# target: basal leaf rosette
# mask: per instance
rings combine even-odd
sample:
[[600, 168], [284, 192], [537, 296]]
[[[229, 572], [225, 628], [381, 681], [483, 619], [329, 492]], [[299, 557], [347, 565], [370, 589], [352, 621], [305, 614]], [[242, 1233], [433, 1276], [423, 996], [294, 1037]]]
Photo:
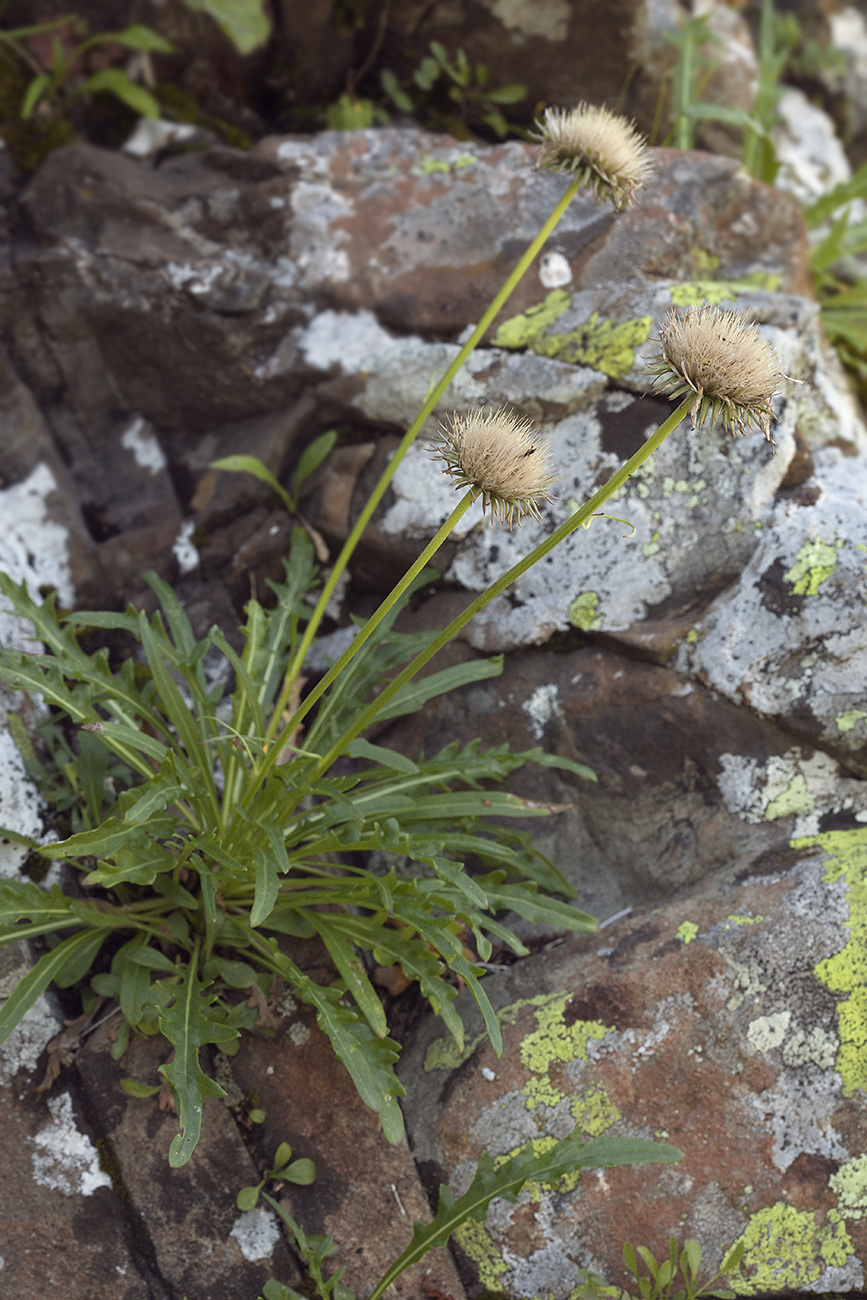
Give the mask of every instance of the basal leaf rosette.
[[601, 201], [609, 199], [619, 210], [630, 206], [638, 189], [645, 184], [653, 169], [652, 157], [646, 142], [632, 123], [602, 107], [582, 103], [573, 109], [546, 108], [537, 126], [541, 145], [536, 168], [567, 174], [578, 180]]
[[650, 369], [657, 377], [657, 384], [674, 401], [692, 392], [696, 397], [690, 412], [694, 429], [708, 419], [721, 422], [733, 435], [745, 434], [751, 426], [760, 428], [771, 443], [770, 424], [774, 417], [773, 398], [783, 377], [775, 353], [756, 326], [738, 312], [710, 307], [691, 311], [684, 317], [673, 311], [660, 330], [661, 353], [651, 364]]
[[484, 508], [510, 526], [527, 515], [540, 516], [540, 502], [552, 500], [549, 489], [555, 478], [550, 465], [550, 450], [538, 437], [531, 422], [503, 409], [488, 413], [473, 411], [465, 414], [455, 413], [447, 424], [441, 426], [439, 439], [433, 446], [434, 453], [444, 462], [443, 472], [450, 476], [456, 489], [474, 489]]

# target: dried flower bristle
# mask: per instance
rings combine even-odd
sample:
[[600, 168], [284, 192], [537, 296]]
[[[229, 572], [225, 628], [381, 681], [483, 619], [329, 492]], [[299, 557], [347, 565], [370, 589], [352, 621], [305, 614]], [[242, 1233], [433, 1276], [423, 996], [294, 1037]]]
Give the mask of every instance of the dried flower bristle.
[[734, 434], [745, 434], [751, 425], [761, 428], [771, 443], [770, 426], [774, 413], [772, 401], [782, 376], [774, 351], [762, 337], [756, 327], [737, 312], [711, 308], [699, 308], [682, 317], [673, 312], [660, 331], [661, 354], [650, 368], [662, 381], [662, 386], [675, 385], [668, 395], [675, 400], [691, 391], [696, 397], [691, 411], [693, 428], [710, 418], [712, 422], [718, 419]]
[[547, 108], [537, 125], [541, 144], [537, 168], [570, 174], [593, 192], [598, 200], [610, 199], [619, 210], [631, 205], [636, 190], [646, 182], [652, 170], [652, 159], [646, 143], [632, 123], [604, 108], [583, 103], [572, 109]]
[[550, 468], [550, 449], [538, 441], [531, 422], [503, 409], [488, 414], [478, 411], [453, 415], [449, 424], [441, 426], [439, 441], [434, 444], [434, 451], [445, 463], [443, 472], [451, 477], [457, 489], [474, 489], [481, 498], [484, 511], [490, 506], [491, 514], [512, 525], [514, 520], [520, 521], [525, 514], [539, 517], [539, 501], [552, 499], [548, 490], [555, 477]]

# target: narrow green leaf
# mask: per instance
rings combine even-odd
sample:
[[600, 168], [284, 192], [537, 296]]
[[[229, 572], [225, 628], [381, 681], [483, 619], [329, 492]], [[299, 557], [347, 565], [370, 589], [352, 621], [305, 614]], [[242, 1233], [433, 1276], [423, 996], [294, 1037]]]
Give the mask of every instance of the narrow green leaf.
[[62, 841], [39, 846], [38, 851], [43, 857], [65, 859], [72, 859], [90, 856], [109, 857], [125, 846], [141, 838], [143, 831], [142, 825], [127, 825], [115, 817], [109, 817], [99, 827], [73, 835]]
[[348, 756], [369, 760], [381, 765], [386, 768], [409, 774], [418, 774], [420, 770], [418, 764], [395, 751], [372, 743], [362, 738], [355, 738], [347, 748], [346, 752]]
[[378, 1038], [367, 1023], [351, 1008], [340, 1005], [340, 990], [322, 987], [304, 975], [290, 960], [276, 952], [272, 960], [300, 999], [316, 1008], [319, 1027], [329, 1038], [335, 1052], [347, 1069], [363, 1102], [378, 1115], [387, 1140], [393, 1144], [401, 1141], [404, 1133], [403, 1118], [397, 1098], [405, 1093], [392, 1067], [399, 1054], [399, 1045], [390, 1038]]
[[115, 749], [114, 743], [138, 750], [157, 761], [161, 766], [169, 752], [167, 746], [153, 737], [126, 724], [113, 722], [104, 722], [99, 724], [96, 733], [110, 748]]
[[387, 1035], [388, 1027], [382, 1003], [368, 978], [362, 962], [342, 933], [330, 925], [330, 916], [325, 913], [311, 913], [310, 919], [336, 965], [347, 986], [347, 990], [352, 996], [377, 1036], [382, 1039]]
[[58, 885], [52, 885], [50, 892], [29, 881], [5, 880], [0, 883], [0, 927], [14, 926], [26, 917], [35, 923], [53, 929], [77, 923], [70, 913], [70, 899], [63, 893]]
[[301, 490], [307, 481], [311, 477], [332, 451], [337, 441], [337, 432], [332, 430], [321, 435], [306, 447], [300, 458], [293, 476], [293, 495], [297, 506]]
[[701, 1249], [698, 1242], [693, 1239], [688, 1239], [683, 1244], [680, 1265], [685, 1278], [693, 1283], [697, 1278], [701, 1263]]
[[222, 1097], [225, 1091], [204, 1073], [199, 1064], [199, 1049], [207, 1043], [227, 1043], [238, 1037], [238, 1030], [232, 1023], [215, 1021], [205, 1014], [214, 1000], [194, 972], [199, 953], [196, 947], [188, 969], [170, 982], [158, 982], [172, 999], [170, 1007], [160, 1010], [160, 1028], [175, 1050], [172, 1062], [160, 1066], [160, 1072], [173, 1089], [177, 1100], [179, 1131], [171, 1143], [169, 1154], [170, 1167], [176, 1168], [185, 1165], [190, 1159], [200, 1134], [203, 1102], [205, 1096]]
[[68, 988], [79, 982], [87, 973], [108, 936], [108, 927], [95, 931], [89, 931], [89, 942], [83, 942], [70, 952], [62, 967], [56, 970], [53, 979], [56, 986], [62, 989]]
[[155, 777], [141, 787], [141, 791], [130, 805], [125, 808], [123, 816], [126, 823], [136, 824], [145, 822], [155, 813], [160, 812], [171, 802], [184, 792], [181, 783], [167, 777]]
[[516, 104], [525, 98], [527, 94], [527, 87], [520, 83], [505, 85], [493, 91], [488, 92], [486, 97], [489, 102], [497, 104]]
[[220, 979], [231, 988], [240, 989], [248, 988], [257, 982], [257, 974], [253, 967], [242, 961], [217, 957], [211, 959], [204, 968], [203, 975], [205, 979]]
[[412, 680], [392, 697], [376, 715], [377, 722], [415, 712], [431, 699], [465, 685], [501, 675], [503, 664], [502, 655], [491, 659], [470, 661]]
[[254, 900], [250, 915], [250, 926], [256, 926], [269, 917], [274, 908], [279, 889], [279, 881], [277, 865], [274, 857], [258, 846], [253, 846], [254, 860], [255, 882]]
[[151, 28], [144, 25], [134, 24], [118, 32], [106, 33], [104, 39], [116, 42], [130, 49], [151, 51], [159, 53], [174, 53], [174, 47], [163, 37]]
[[74, 94], [110, 93], [141, 115], [154, 119], [160, 119], [160, 106], [149, 92], [135, 83], [121, 69], [107, 68], [94, 74], [83, 82]]
[[295, 506], [293, 500], [275, 476], [259, 458], [249, 455], [237, 454], [225, 457], [210, 463], [210, 468], [233, 472], [241, 472], [248, 473], [267, 484], [278, 494], [288, 512], [294, 513]]
[[76, 953], [92, 944], [93, 936], [91, 930], [85, 930], [64, 940], [54, 949], [40, 958], [29, 972], [19, 982], [0, 1010], [0, 1042], [4, 1041], [59, 972]]
[[132, 1096], [138, 1098], [149, 1098], [157, 1094], [162, 1090], [163, 1084], [148, 1085], [133, 1078], [128, 1077], [121, 1080], [120, 1085], [123, 1091]]
[[491, 1200], [498, 1196], [515, 1204], [519, 1192], [528, 1179], [538, 1182], [556, 1182], [564, 1175], [583, 1168], [603, 1168], [621, 1164], [671, 1162], [681, 1159], [682, 1153], [673, 1147], [638, 1139], [603, 1138], [584, 1143], [576, 1130], [549, 1150], [539, 1155], [534, 1154], [532, 1141], [496, 1169], [487, 1153], [483, 1153], [467, 1193], [456, 1200], [447, 1187], [441, 1186], [436, 1216], [430, 1224], [415, 1223], [412, 1241], [377, 1282], [369, 1300], [377, 1300], [403, 1272], [421, 1259], [429, 1249], [444, 1246], [455, 1230], [469, 1219], [484, 1222]]
[[20, 115], [22, 119], [27, 119], [32, 116], [36, 106], [51, 84], [51, 76], [47, 73], [40, 73], [30, 82], [21, 105]]

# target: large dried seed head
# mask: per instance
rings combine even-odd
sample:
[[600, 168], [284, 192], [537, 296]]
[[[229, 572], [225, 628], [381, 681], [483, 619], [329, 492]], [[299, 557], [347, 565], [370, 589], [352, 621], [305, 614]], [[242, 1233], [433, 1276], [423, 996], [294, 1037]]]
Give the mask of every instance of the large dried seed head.
[[541, 147], [536, 167], [570, 174], [593, 192], [598, 200], [610, 199], [619, 210], [629, 206], [637, 189], [645, 183], [653, 167], [649, 149], [633, 124], [603, 108], [583, 103], [572, 109], [547, 108], [537, 125]]
[[751, 424], [761, 428], [770, 442], [770, 423], [774, 416], [772, 401], [782, 376], [775, 353], [756, 328], [737, 312], [711, 308], [699, 308], [682, 317], [673, 312], [660, 330], [661, 354], [651, 366], [664, 388], [674, 386], [668, 395], [674, 400], [691, 392], [696, 395], [691, 414], [693, 426], [718, 419], [734, 434], [745, 433]]
[[453, 415], [449, 423], [441, 426], [439, 441], [434, 444], [434, 453], [444, 461], [444, 472], [451, 477], [457, 489], [473, 489], [482, 501], [483, 511], [490, 507], [491, 513], [511, 525], [527, 514], [539, 517], [539, 501], [552, 499], [548, 491], [555, 477], [551, 471], [549, 448], [538, 440], [531, 423], [501, 408], [491, 413], [473, 412]]

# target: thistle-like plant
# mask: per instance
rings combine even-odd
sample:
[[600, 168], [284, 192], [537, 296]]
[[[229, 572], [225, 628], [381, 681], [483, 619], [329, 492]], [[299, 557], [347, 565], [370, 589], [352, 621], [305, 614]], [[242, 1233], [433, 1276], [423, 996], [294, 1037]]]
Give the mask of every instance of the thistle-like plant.
[[661, 354], [651, 368], [673, 399], [692, 392], [691, 420], [694, 427], [709, 417], [712, 422], [718, 419], [734, 434], [745, 433], [752, 424], [761, 428], [770, 442], [770, 425], [774, 415], [773, 398], [783, 377], [773, 350], [761, 336], [757, 327], [737, 312], [710, 307], [690, 311], [684, 318], [674, 310], [660, 331]]
[[645, 184], [652, 170], [652, 161], [646, 143], [632, 124], [604, 108], [582, 103], [572, 109], [547, 108], [537, 126], [537, 138], [541, 144], [537, 164], [539, 168], [571, 175], [590, 190], [599, 201], [610, 200], [619, 210], [632, 204], [637, 190]]
[[[173, 1166], [187, 1162], [199, 1137], [204, 1096], [223, 1092], [202, 1068], [200, 1049], [214, 1043], [230, 1052], [278, 978], [310, 1008], [391, 1142], [402, 1137], [401, 1087], [392, 1067], [398, 1053], [366, 963], [401, 966], [460, 1044], [465, 1033], [455, 1003], [460, 980], [475, 998], [495, 1050], [501, 1051], [501, 1030], [482, 980], [495, 944], [527, 952], [503, 914], [585, 932], [595, 921], [572, 905], [568, 883], [524, 833], [493, 825], [493, 820], [546, 816], [550, 809], [490, 787], [529, 760], [594, 780], [586, 766], [533, 748], [517, 754], [453, 741], [435, 755], [410, 760], [363, 735], [373, 724], [413, 712], [443, 692], [499, 674], [502, 659], [477, 660], [418, 678], [421, 668], [484, 606], [594, 514], [687, 414], [716, 414], [688, 382], [689, 395], [637, 453], [584, 505], [439, 633], [397, 634], [394, 619], [428, 574], [426, 567], [463, 513], [479, 497], [505, 520], [536, 512], [552, 481], [543, 441], [509, 416], [454, 418], [444, 431], [440, 454], [464, 495], [431, 542], [318, 683], [304, 695], [302, 669], [331, 595], [396, 467], [449, 383], [532, 260], [581, 182], [575, 180], [458, 356], [428, 396], [322, 585], [308, 532], [295, 528], [282, 582], [271, 584], [274, 606], [248, 603], [240, 653], [217, 627], [198, 640], [172, 588], [151, 574], [159, 613], [58, 612], [53, 596], [41, 603], [3, 574], [0, 591], [42, 644], [34, 653], [0, 650], [0, 678], [40, 697], [74, 727], [82, 802], [70, 836], [46, 845], [5, 831], [46, 860], [66, 863], [72, 884], [46, 891], [26, 880], [0, 885], [0, 942], [37, 939], [46, 949], [0, 1011], [1, 1041], [52, 981], [62, 988], [83, 982], [86, 1009], [100, 996], [115, 998], [124, 1015], [113, 1051], [120, 1057], [131, 1032], [165, 1035], [174, 1054], [159, 1070], [175, 1094], [180, 1130], [169, 1151]], [[322, 940], [337, 972], [331, 984], [316, 983], [293, 961], [286, 938]], [[88, 654], [78, 639], [91, 628], [126, 633], [140, 653], [113, 670], [106, 650]], [[374, 850], [396, 855], [421, 869], [377, 875], [361, 864]], [[303, 476], [300, 467], [286, 504], [296, 512]], [[322, 448], [311, 448], [302, 463], [312, 471]], [[738, 397], [732, 393], [724, 409], [736, 419]], [[470, 857], [481, 865], [478, 875], [464, 869]]]

